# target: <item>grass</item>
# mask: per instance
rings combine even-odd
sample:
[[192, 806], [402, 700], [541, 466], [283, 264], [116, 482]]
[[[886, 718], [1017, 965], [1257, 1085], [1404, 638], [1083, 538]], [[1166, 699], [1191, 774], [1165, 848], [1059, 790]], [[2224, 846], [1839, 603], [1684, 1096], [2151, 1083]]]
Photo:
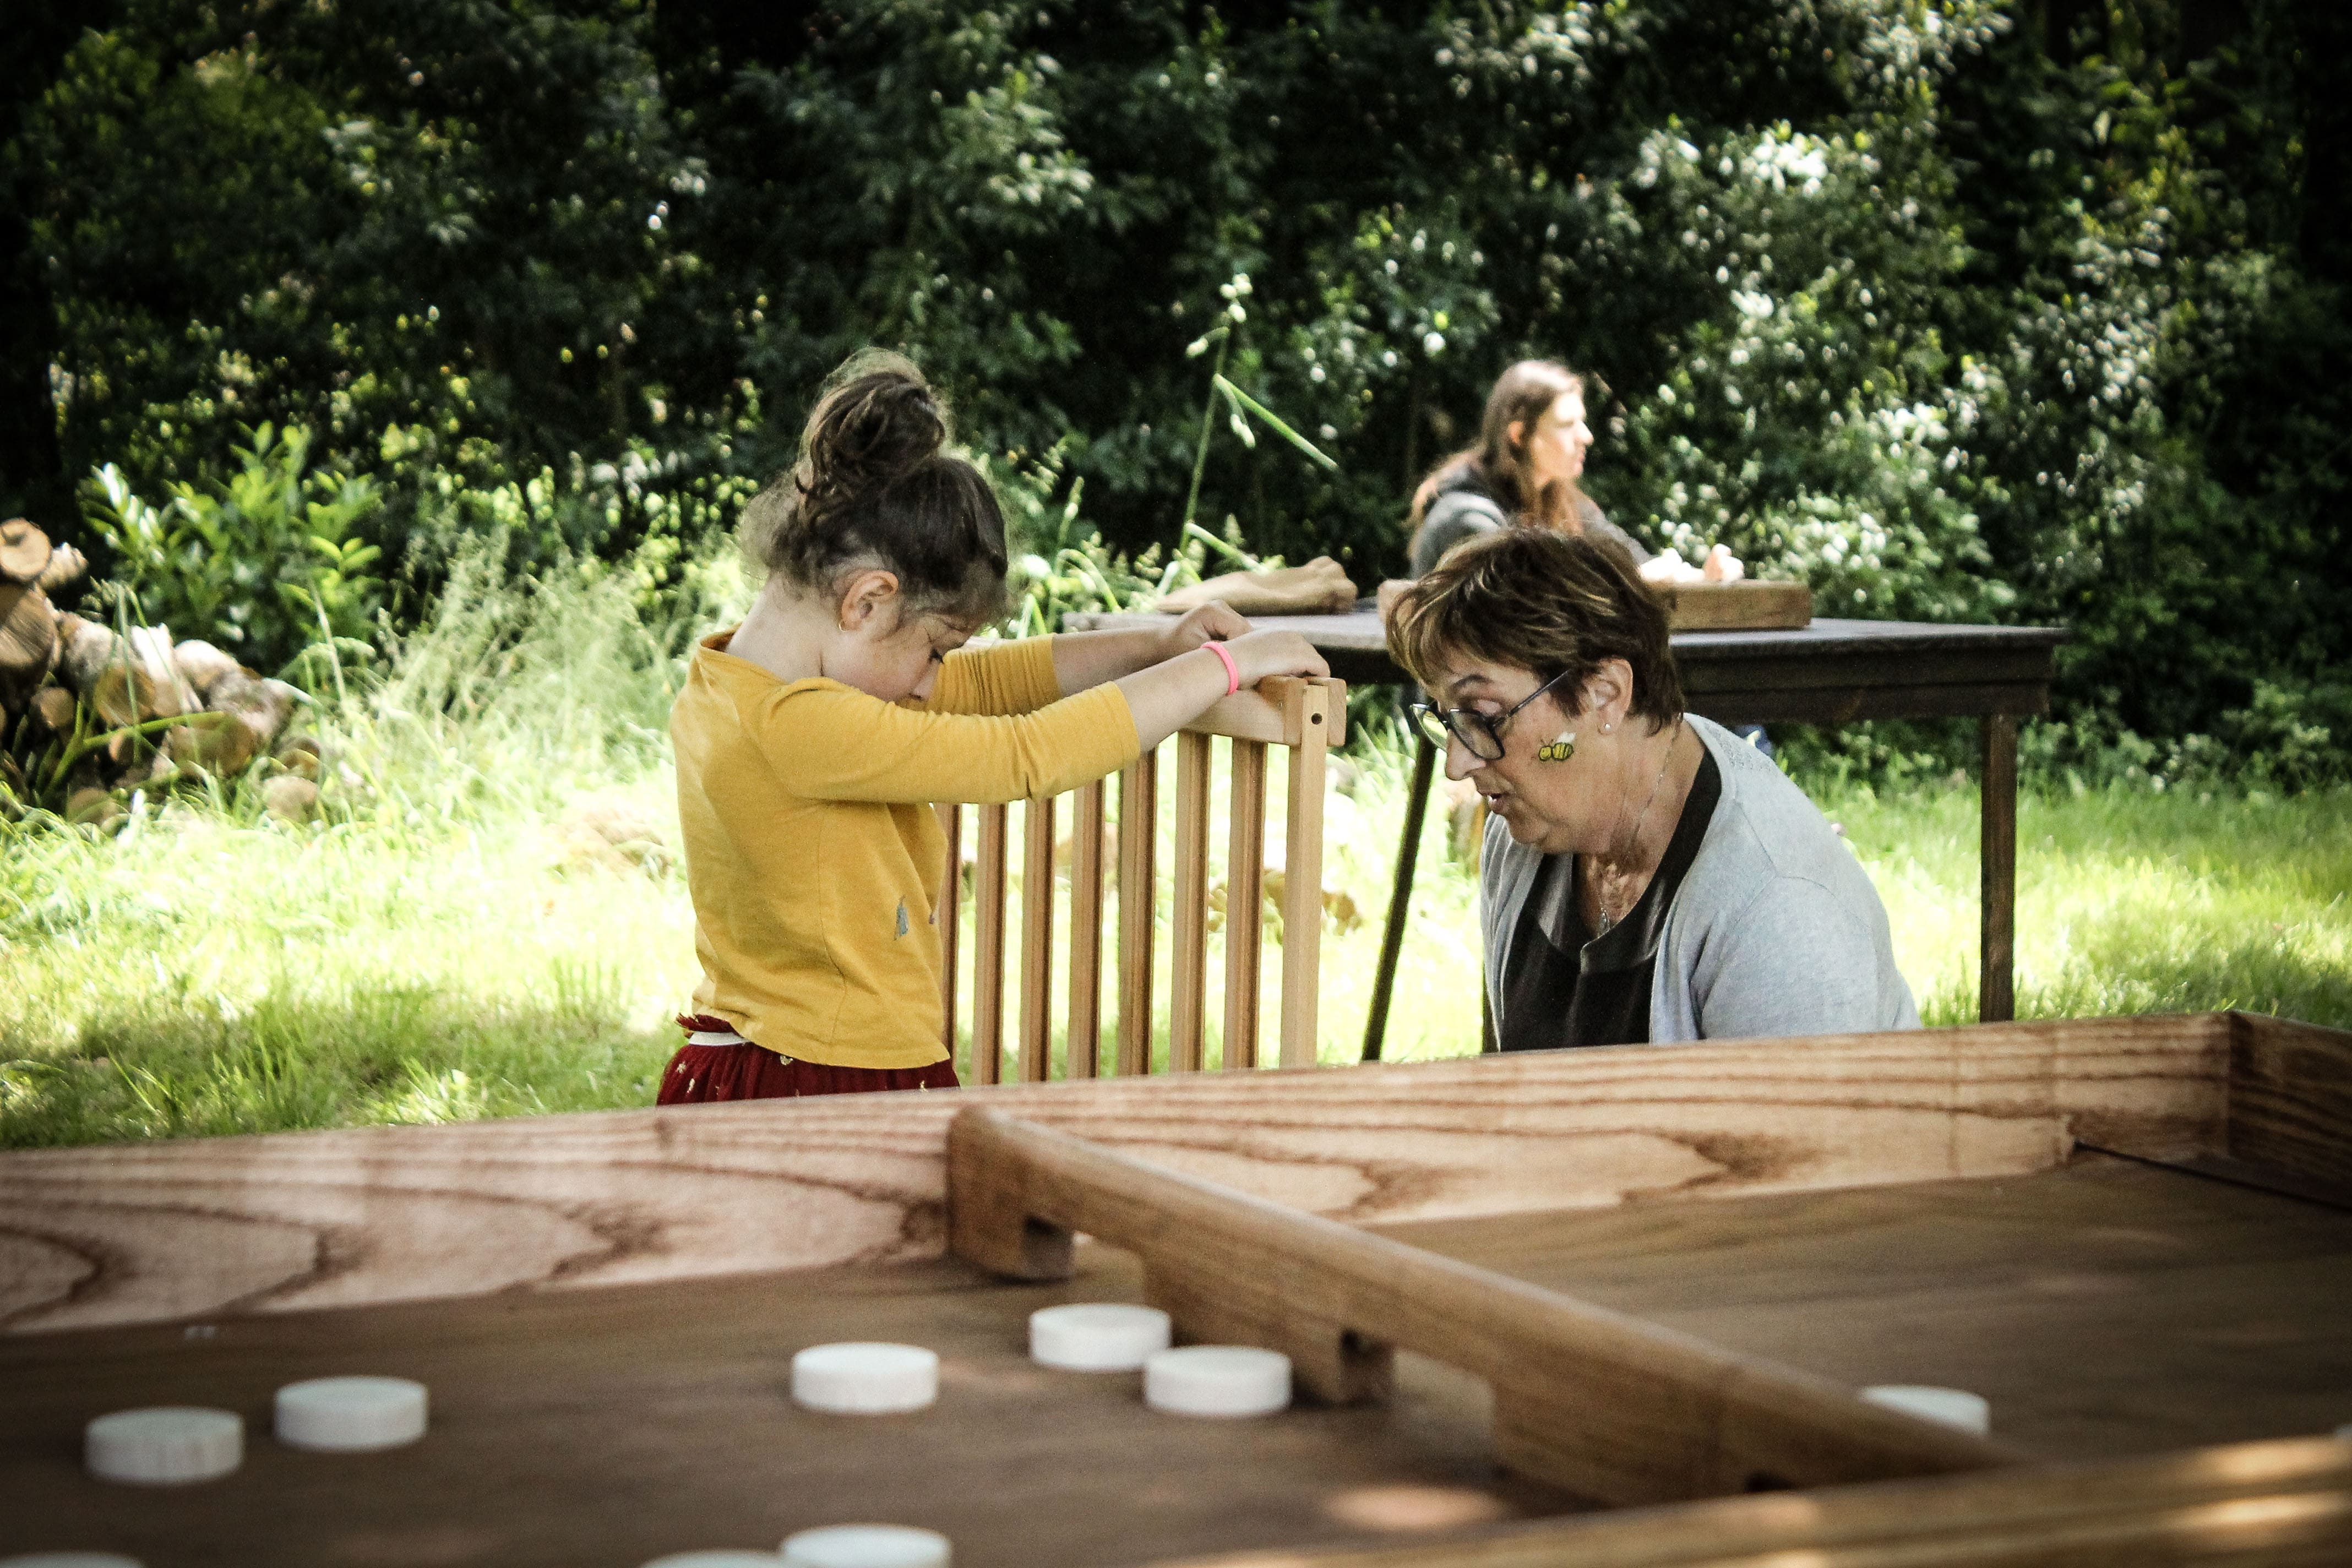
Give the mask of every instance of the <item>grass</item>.
[[[152, 813], [115, 837], [41, 820], [0, 826], [0, 1146], [27, 1146], [646, 1105], [696, 973], [684, 875], [656, 855], [640, 865], [607, 847], [589, 824], [631, 818], [675, 838], [662, 723], [685, 645], [685, 624], [646, 624], [625, 579], [607, 575], [520, 585], [477, 570], [364, 696], [330, 715], [333, 809], [317, 825], [278, 824], [240, 796]], [[2041, 1017], [2241, 1007], [2352, 1027], [2352, 792], [2191, 796], [2117, 791], [2027, 795], [2020, 823], [2018, 1011]], [[1900, 959], [1930, 1024], [1968, 1022], [1975, 1014], [1977, 798], [1972, 785], [1943, 782], [1882, 796], [1851, 786], [1822, 797], [1886, 899]], [[1360, 1044], [1403, 795], [1400, 759], [1376, 748], [1327, 808], [1327, 882], [1340, 908], [1325, 928], [1321, 993], [1323, 1059], [1353, 1060]], [[1423, 1059], [1477, 1049], [1479, 958], [1471, 871], [1449, 852], [1444, 811], [1432, 812], [1388, 1038], [1390, 1059]], [[1269, 937], [1261, 1013], [1271, 1057], [1280, 958]], [[1222, 938], [1211, 945], [1211, 1060], [1217, 1058]], [[713, 580], [698, 612], [709, 619], [740, 600], [740, 584]], [[1270, 840], [1279, 843], [1281, 788], [1269, 800]]]

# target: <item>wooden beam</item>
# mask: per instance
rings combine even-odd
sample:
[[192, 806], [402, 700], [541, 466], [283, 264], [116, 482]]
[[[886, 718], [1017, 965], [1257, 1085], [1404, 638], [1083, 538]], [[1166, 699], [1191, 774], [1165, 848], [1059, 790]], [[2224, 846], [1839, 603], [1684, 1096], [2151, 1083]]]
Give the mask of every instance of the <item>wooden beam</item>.
[[1050, 1066], [1055, 889], [1054, 850], [1056, 808], [1052, 797], [1028, 800], [1024, 814], [1021, 973], [1018, 1069], [1021, 1082], [1046, 1082]]
[[1486, 1380], [1495, 1394], [1496, 1453], [1509, 1468], [1585, 1498], [1622, 1504], [1963, 1471], [2013, 1462], [2021, 1456], [2000, 1445], [1859, 1401], [1852, 1390], [1382, 1237], [1144, 1163], [1035, 1123], [975, 1106], [959, 1114], [948, 1135], [950, 1246], [959, 1256], [1001, 1275], [1034, 1280], [1067, 1278], [1075, 1231], [1138, 1254], [1150, 1295], [1189, 1339], [1264, 1345], [1286, 1353], [1305, 1387], [1334, 1403], [1386, 1396], [1390, 1351], [1413, 1351]]
[[1176, 1072], [1198, 1071], [1202, 1063], [1205, 1030], [1206, 936], [1211, 740], [1207, 732], [1186, 731], [1178, 735], [1174, 887], [1171, 928], [1170, 1070]]
[[1071, 864], [1070, 987], [1066, 1029], [1067, 1051], [1066, 1077], [1091, 1079], [1100, 1071], [1102, 924], [1104, 909], [1104, 839], [1106, 832], [1105, 784], [1098, 779], [1082, 787], [1075, 795]]
[[1304, 682], [1289, 698], [1297, 706], [1295, 727], [1300, 737], [1288, 752], [1280, 1053], [1285, 1068], [1313, 1067], [1318, 1060], [1320, 948], [1323, 918], [1322, 888], [1323, 819], [1328, 744], [1344, 724], [1344, 688]]
[[1118, 884], [1119, 907], [1117, 958], [1119, 1003], [1117, 1042], [1118, 1072], [1121, 1077], [1141, 1076], [1150, 1071], [1153, 1037], [1155, 902], [1158, 752], [1147, 751], [1120, 773]]
[[987, 804], [978, 808], [980, 825], [975, 892], [974, 992], [971, 1083], [992, 1086], [1001, 1080], [1003, 1036], [1003, 1004], [1008, 858], [1008, 806]]
[[1156, 1568], [2328, 1568], [2352, 1559], [2352, 1443], [2304, 1437], [2230, 1445], [2123, 1460], [2008, 1468], [1929, 1480], [1895, 1480], [1797, 1496], [1777, 1493], [1473, 1529], [1438, 1542], [1244, 1552], [1160, 1563]]
[[1602, 1048], [1328, 1070], [1113, 1079], [936, 1093], [835, 1097], [0, 1153], [0, 1330], [23, 1331], [756, 1272], [936, 1256], [942, 1247], [945, 1123], [963, 1104], [990, 1103], [1291, 1205], [1356, 1223], [1429, 1219], [2028, 1173], [2063, 1163], [2075, 1139], [2152, 1158], [2228, 1150], [2232, 1021], [2208, 1016], [2033, 1023], [1811, 1039]]
[[1231, 792], [1226, 880], [1224, 963], [1224, 1017], [1222, 1064], [1225, 1068], [1245, 1068], [1258, 1066], [1260, 963], [1263, 922], [1266, 752], [1265, 742], [1234, 741], [1231, 747]]
[[[1337, 718], [1317, 721], [1332, 728], [1325, 742], [1328, 746], [1344, 744], [1346, 683], [1336, 679], [1266, 678], [1255, 687], [1221, 699], [1183, 729], [1184, 732], [1286, 746], [1297, 746], [1305, 737], [1307, 714], [1337, 712]], [[1307, 695], [1310, 690], [1327, 693], [1325, 703], [1318, 704]]]

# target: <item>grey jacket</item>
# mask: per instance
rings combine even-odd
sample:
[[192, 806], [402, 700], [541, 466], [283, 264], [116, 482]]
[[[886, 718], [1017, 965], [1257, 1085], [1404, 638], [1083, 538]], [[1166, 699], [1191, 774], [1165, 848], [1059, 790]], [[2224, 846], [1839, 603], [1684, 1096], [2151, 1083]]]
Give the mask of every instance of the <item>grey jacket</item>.
[[[1473, 537], [1508, 525], [1508, 518], [1498, 502], [1479, 489], [1465, 484], [1440, 492], [1431, 502], [1411, 550], [1411, 571], [1415, 579], [1427, 574], [1454, 547]], [[1638, 564], [1650, 559], [1652, 553], [1626, 532], [1609, 521], [1599, 507], [1588, 498], [1580, 498], [1579, 521], [1587, 537], [1618, 542]]]
[[[1700, 1039], [1817, 1035], [1917, 1027], [1920, 1021], [1910, 989], [1895, 966], [1886, 913], [1866, 873], [1817, 808], [1772, 763], [1723, 727], [1693, 714], [1685, 720], [1712, 753], [1721, 774], [1721, 795], [1696, 855], [1673, 900], [1662, 932], [1651, 997], [1651, 1042], [1666, 1045]], [[1482, 861], [1482, 923], [1488, 996], [1498, 1035], [1502, 1027], [1503, 978], [1542, 854], [1515, 842], [1499, 818], [1488, 821]]]

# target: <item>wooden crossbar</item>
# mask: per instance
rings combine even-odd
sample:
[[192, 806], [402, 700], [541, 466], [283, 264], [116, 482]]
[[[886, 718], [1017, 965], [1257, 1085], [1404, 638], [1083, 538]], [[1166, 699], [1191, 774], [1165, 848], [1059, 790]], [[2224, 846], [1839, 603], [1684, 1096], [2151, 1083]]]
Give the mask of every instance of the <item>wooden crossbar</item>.
[[[1168, 1021], [1170, 1069], [1192, 1072], [1207, 1065], [1213, 746], [1229, 743], [1231, 784], [1225, 851], [1223, 1067], [1235, 1069], [1261, 1065], [1260, 976], [1267, 879], [1265, 790], [1269, 747], [1287, 755], [1287, 799], [1279, 902], [1283, 938], [1279, 1063], [1310, 1067], [1317, 1059], [1322, 892], [1322, 808], [1329, 747], [1344, 742], [1345, 685], [1334, 680], [1272, 679], [1221, 700], [1177, 735]], [[972, 939], [967, 952], [960, 927], [961, 807], [938, 808], [951, 850], [939, 906], [947, 1046], [954, 1052], [961, 965], [972, 966], [971, 1083], [1002, 1082], [1005, 1022], [1004, 972], [1011, 923], [1010, 808], [980, 805]], [[1128, 1076], [1151, 1070], [1154, 1016], [1159, 757], [1146, 754], [1118, 775], [1116, 1071]], [[1103, 1072], [1100, 1023], [1107, 791], [1099, 780], [1071, 793], [1066, 1076], [1089, 1078]], [[1022, 812], [1015, 1078], [1034, 1083], [1051, 1077], [1058, 800], [1029, 800]]]
[[948, 1135], [949, 1242], [953, 1252], [1002, 1277], [1061, 1279], [1072, 1274], [1074, 1231], [1138, 1254], [1149, 1295], [1189, 1339], [1268, 1346], [1290, 1356], [1297, 1378], [1317, 1396], [1341, 1403], [1386, 1397], [1392, 1350], [1409, 1349], [1485, 1379], [1494, 1392], [1496, 1454], [1514, 1469], [1602, 1502], [1627, 1504], [1965, 1471], [2016, 1462], [2008, 1447], [1862, 1402], [1843, 1386], [1371, 1233], [1161, 1168], [1033, 1122], [974, 1106], [957, 1114]]

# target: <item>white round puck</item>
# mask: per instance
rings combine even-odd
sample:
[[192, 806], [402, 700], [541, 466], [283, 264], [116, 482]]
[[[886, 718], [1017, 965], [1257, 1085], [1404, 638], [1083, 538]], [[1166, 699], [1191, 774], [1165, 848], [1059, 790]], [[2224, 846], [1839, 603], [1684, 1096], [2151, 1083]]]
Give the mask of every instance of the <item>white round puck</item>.
[[279, 1388], [275, 1399], [275, 1428], [278, 1440], [290, 1447], [310, 1450], [355, 1452], [385, 1449], [414, 1442], [425, 1434], [427, 1425], [427, 1391], [424, 1384], [405, 1379], [373, 1376], [340, 1376], [298, 1382]]
[[1863, 1389], [1860, 1397], [1867, 1402], [1980, 1436], [1990, 1434], [1990, 1403], [1982, 1396], [1963, 1390], [1928, 1385], [1876, 1385]]
[[1171, 1320], [1167, 1312], [1150, 1307], [1113, 1303], [1080, 1303], [1042, 1309], [1032, 1313], [1028, 1319], [1031, 1357], [1038, 1363], [1058, 1369], [1086, 1372], [1130, 1371], [1142, 1367], [1150, 1356], [1171, 1347]]
[[236, 1470], [243, 1458], [242, 1418], [231, 1412], [209, 1408], [165, 1406], [121, 1411], [92, 1419], [84, 1431], [86, 1468], [101, 1479], [135, 1484], [171, 1485], [214, 1479]]
[[13, 1555], [0, 1559], [0, 1568], [143, 1568], [138, 1560], [110, 1552], [67, 1551]]
[[721, 1549], [697, 1551], [665, 1555], [643, 1564], [641, 1568], [778, 1568], [782, 1560], [777, 1553], [743, 1549]]
[[939, 1360], [935, 1352], [919, 1347], [885, 1342], [853, 1342], [813, 1346], [795, 1353], [792, 1365], [792, 1393], [795, 1403], [817, 1411], [844, 1414], [883, 1414], [918, 1410], [929, 1406], [937, 1398]]
[[1236, 1417], [1265, 1415], [1286, 1408], [1292, 1398], [1290, 1360], [1281, 1353], [1254, 1347], [1203, 1345], [1160, 1351], [1144, 1363], [1144, 1391], [1147, 1405], [1164, 1412], [1197, 1416]]
[[949, 1568], [952, 1557], [950, 1539], [937, 1532], [912, 1527], [876, 1524], [850, 1524], [814, 1529], [792, 1534], [782, 1544], [782, 1568]]

